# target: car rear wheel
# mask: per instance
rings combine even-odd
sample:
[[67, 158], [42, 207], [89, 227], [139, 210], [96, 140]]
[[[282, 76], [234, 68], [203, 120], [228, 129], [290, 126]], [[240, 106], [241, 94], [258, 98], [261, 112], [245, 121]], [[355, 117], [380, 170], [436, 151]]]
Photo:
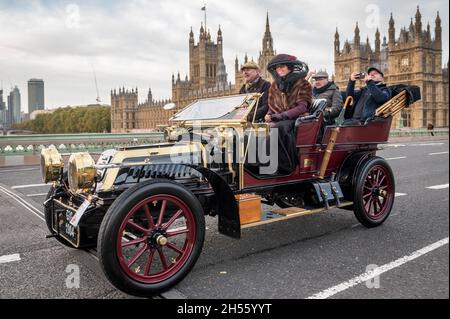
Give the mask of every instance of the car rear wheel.
[[98, 240], [98, 254], [101, 265], [105, 274], [112, 284], [124, 292], [135, 295], [148, 297], [166, 291], [182, 280], [190, 271], [199, 257], [203, 245], [205, 230], [204, 212], [197, 198], [185, 187], [175, 182], [167, 180], [153, 180], [136, 185], [121, 194], [109, 209], [104, 218], [101, 225]]
[[379, 226], [385, 222], [391, 212], [394, 203], [395, 193], [395, 182], [392, 170], [386, 161], [379, 157], [372, 157], [363, 162], [356, 173], [354, 187], [354, 213], [359, 222], [366, 227], [371, 228]]

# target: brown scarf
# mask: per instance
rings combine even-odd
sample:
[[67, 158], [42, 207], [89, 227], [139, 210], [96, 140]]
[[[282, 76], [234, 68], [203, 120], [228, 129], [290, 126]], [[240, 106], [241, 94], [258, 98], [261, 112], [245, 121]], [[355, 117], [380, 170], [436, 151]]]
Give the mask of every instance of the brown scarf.
[[269, 92], [269, 102], [268, 102], [270, 110], [275, 113], [281, 113], [295, 107], [298, 102], [304, 101], [311, 105], [312, 101], [312, 87], [310, 83], [303, 78], [298, 80], [287, 94], [283, 93], [275, 82], [271, 85]]

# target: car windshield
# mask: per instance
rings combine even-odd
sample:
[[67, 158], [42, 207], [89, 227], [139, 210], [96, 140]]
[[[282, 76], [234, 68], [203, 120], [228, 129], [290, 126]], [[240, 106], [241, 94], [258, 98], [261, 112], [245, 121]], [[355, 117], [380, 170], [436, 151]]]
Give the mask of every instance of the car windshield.
[[248, 95], [240, 95], [225, 97], [201, 100], [197, 101], [175, 115], [171, 120], [181, 121], [204, 120], [208, 120], [219, 119], [225, 117], [231, 113], [237, 108], [241, 107], [244, 103]]

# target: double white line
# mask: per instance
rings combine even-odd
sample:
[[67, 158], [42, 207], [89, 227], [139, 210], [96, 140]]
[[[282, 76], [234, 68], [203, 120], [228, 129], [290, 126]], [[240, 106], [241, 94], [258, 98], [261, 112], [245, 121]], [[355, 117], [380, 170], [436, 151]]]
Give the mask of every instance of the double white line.
[[20, 196], [4, 187], [0, 185], [0, 191], [4, 193], [17, 202], [22, 206], [35, 215], [40, 219], [45, 222], [44, 214], [32, 205], [20, 197]]
[[[16, 201], [22, 206], [35, 215], [40, 219], [45, 222], [44, 214], [32, 205], [26, 201], [18, 195], [4, 187], [0, 185], [0, 191], [4, 193]], [[98, 258], [96, 254], [96, 250], [92, 249], [87, 249], [88, 254], [95, 258], [97, 260], [99, 259]]]

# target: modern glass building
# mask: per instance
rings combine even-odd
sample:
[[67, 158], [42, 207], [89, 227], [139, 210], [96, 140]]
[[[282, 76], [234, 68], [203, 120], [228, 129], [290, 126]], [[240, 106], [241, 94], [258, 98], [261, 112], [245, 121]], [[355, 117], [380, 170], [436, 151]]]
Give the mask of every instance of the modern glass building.
[[44, 95], [44, 81], [41, 79], [30, 79], [28, 82], [28, 114], [30, 114], [34, 111], [38, 110], [42, 110], [45, 108]]

